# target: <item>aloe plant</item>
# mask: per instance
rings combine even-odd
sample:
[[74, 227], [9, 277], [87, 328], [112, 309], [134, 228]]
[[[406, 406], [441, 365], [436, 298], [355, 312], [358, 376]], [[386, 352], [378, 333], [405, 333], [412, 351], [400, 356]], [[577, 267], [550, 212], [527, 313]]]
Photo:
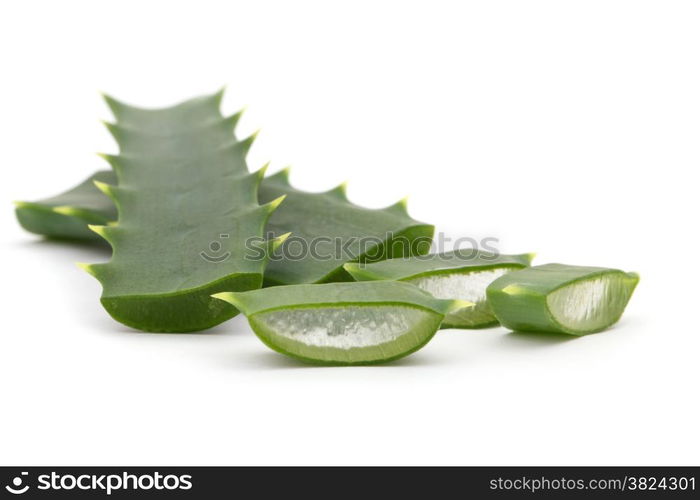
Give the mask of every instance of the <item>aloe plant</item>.
[[[270, 217], [265, 231], [277, 236], [289, 233], [293, 235], [288, 244], [298, 243], [308, 249], [313, 244], [321, 259], [309, 253], [298, 259], [283, 256], [299, 251], [293, 247], [287, 252], [280, 251], [275, 259], [269, 262], [265, 272], [265, 282], [269, 285], [294, 284], [353, 280], [341, 266], [351, 260], [368, 260], [424, 254], [428, 251], [434, 229], [432, 225], [421, 223], [408, 216], [404, 201], [380, 210], [360, 207], [347, 201], [342, 185], [325, 193], [311, 193], [292, 188], [288, 181], [289, 170], [284, 170], [262, 180], [259, 189], [260, 202], [269, 202], [286, 195], [285, 202]], [[61, 237], [70, 237], [72, 233], [64, 231], [64, 227], [75, 228], [73, 232], [92, 234], [84, 225], [92, 223], [104, 223], [115, 218], [113, 202], [99, 190], [91, 187], [88, 182], [94, 178], [109, 184], [117, 184], [116, 175], [110, 171], [100, 171], [84, 182], [86, 189], [69, 191], [61, 195], [62, 217], [71, 219], [65, 224], [52, 213], [52, 206], [40, 206], [35, 212], [37, 221], [28, 229], [36, 233]], [[362, 246], [369, 242], [368, 249]], [[41, 205], [37, 202], [30, 205]]]
[[[434, 226], [413, 220], [407, 212], [405, 199], [384, 209], [367, 209], [351, 203], [347, 198], [344, 184], [323, 193], [312, 193], [299, 190], [291, 186], [289, 180], [289, 168], [265, 179], [261, 185], [259, 195], [262, 203], [285, 195], [285, 206], [270, 217], [267, 230], [276, 236], [289, 232], [293, 235], [285, 244], [290, 247], [269, 262], [265, 276], [266, 284], [288, 284], [321, 283], [339, 281], [352, 281], [352, 277], [343, 269], [343, 265], [351, 260], [369, 261], [407, 255], [428, 253], [434, 230]], [[299, 257], [304, 248], [309, 250]], [[299, 248], [293, 248], [296, 243]]]
[[574, 335], [582, 335], [602, 331], [617, 322], [623, 313], [639, 280], [637, 273], [626, 273], [620, 270], [596, 267], [573, 266], [560, 264], [547, 264], [509, 273], [495, 280], [487, 289], [488, 300], [496, 316], [503, 325], [513, 330], [564, 333]]
[[18, 221], [25, 230], [52, 238], [91, 241], [102, 240], [99, 236], [88, 228], [88, 224], [104, 224], [116, 220], [117, 216], [116, 208], [110, 199], [103, 194], [95, 185], [95, 181], [106, 183], [116, 183], [116, 178], [111, 171], [98, 171], [75, 187], [61, 194], [34, 202], [15, 202], [16, 206], [15, 210]]
[[380, 363], [400, 358], [418, 350], [431, 339], [439, 327], [445, 314], [454, 309], [469, 306], [463, 302], [438, 299], [410, 284], [393, 281], [378, 281], [280, 286], [245, 292], [223, 292], [214, 296], [242, 311], [247, 317], [252, 328], [260, 339], [269, 347], [279, 352], [308, 362], [333, 365], [348, 365]]
[[131, 327], [153, 332], [183, 332], [201, 330], [215, 325], [235, 315], [238, 311], [229, 304], [211, 299], [211, 294], [225, 290], [250, 290], [261, 286], [265, 261], [244, 259], [247, 238], [262, 235], [267, 219], [282, 200], [278, 199], [261, 206], [257, 200], [257, 190], [264, 171], [249, 174], [245, 159], [254, 137], [240, 141], [235, 138], [234, 129], [241, 113], [225, 118], [218, 111], [221, 97], [219, 93], [163, 109], [147, 110], [122, 104], [111, 98], [106, 98], [118, 122], [107, 126], [121, 149], [118, 156], [104, 155], [118, 177], [116, 186], [100, 182], [96, 185], [113, 201], [119, 211], [117, 221], [113, 224], [89, 226], [112, 246], [113, 254], [109, 263], [84, 265], [85, 269], [97, 278], [103, 286], [102, 304], [113, 318]]
[[[79, 185], [59, 195], [34, 202], [16, 202], [16, 216], [25, 230], [50, 237], [108, 242], [114, 252], [108, 263], [80, 265], [102, 282], [102, 304], [113, 318], [136, 329], [158, 332], [189, 332], [214, 326], [242, 311], [261, 340], [274, 350], [309, 362], [336, 365], [373, 364], [403, 357], [423, 347], [440, 327], [476, 328], [498, 323], [515, 330], [542, 331], [582, 335], [604, 330], [619, 320], [638, 282], [638, 275], [613, 269], [552, 264], [528, 268], [533, 254], [501, 255], [458, 251], [426, 256], [435, 229], [408, 216], [405, 200], [380, 210], [362, 208], [348, 201], [344, 184], [324, 193], [308, 193], [290, 186], [288, 169], [264, 179], [264, 169], [249, 174], [245, 158], [255, 136], [239, 141], [234, 132], [240, 113], [225, 118], [220, 111], [222, 91], [161, 109], [142, 109], [104, 96], [117, 121], [106, 125], [120, 147], [119, 155], [102, 155], [113, 171], [98, 171]], [[289, 249], [266, 265], [267, 256], [293, 232], [302, 255]], [[259, 248], [258, 258], [249, 258], [252, 240]], [[279, 285], [260, 290], [262, 284]], [[275, 210], [286, 197], [282, 210]]]
[[357, 281], [374, 280], [398, 280], [410, 283], [442, 299], [460, 299], [473, 302], [474, 306], [452, 312], [445, 317], [441, 328], [482, 328], [499, 324], [486, 299], [486, 287], [495, 279], [509, 272], [528, 267], [534, 254], [506, 255], [466, 249], [423, 256], [416, 256], [408, 258], [397, 258], [374, 263], [350, 263], [343, 266]]

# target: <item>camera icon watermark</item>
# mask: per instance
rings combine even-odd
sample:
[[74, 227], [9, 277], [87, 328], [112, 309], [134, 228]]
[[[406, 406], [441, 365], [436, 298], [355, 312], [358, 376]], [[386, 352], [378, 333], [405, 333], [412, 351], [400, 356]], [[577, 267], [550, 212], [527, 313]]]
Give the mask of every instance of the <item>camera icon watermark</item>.
[[229, 238], [230, 234], [222, 233], [217, 240], [214, 240], [209, 243], [208, 250], [201, 251], [199, 255], [203, 259], [208, 262], [215, 263], [221, 263], [227, 261], [231, 256], [231, 252], [227, 251], [223, 251], [224, 247], [221, 240], [225, 240]]
[[28, 476], [28, 472], [23, 471], [20, 475], [13, 478], [11, 484], [12, 485], [6, 485], [5, 488], [10, 493], [17, 495], [23, 494], [27, 492], [29, 488], [28, 483], [23, 486], [25, 476]]

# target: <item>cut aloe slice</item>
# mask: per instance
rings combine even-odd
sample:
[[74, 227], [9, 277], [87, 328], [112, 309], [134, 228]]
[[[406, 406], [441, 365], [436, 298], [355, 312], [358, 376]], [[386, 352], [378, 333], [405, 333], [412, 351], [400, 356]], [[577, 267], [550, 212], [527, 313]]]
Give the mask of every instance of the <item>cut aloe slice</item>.
[[639, 280], [637, 273], [626, 273], [620, 270], [594, 267], [571, 266], [560, 264], [548, 264], [533, 267], [507, 274], [494, 281], [487, 289], [488, 300], [496, 316], [501, 323], [512, 330], [554, 332], [575, 335], [583, 335], [604, 330], [619, 320]]
[[78, 240], [103, 241], [102, 238], [88, 228], [88, 224], [104, 224], [117, 219], [117, 212], [113, 202], [95, 186], [94, 182], [115, 183], [115, 177], [111, 171], [98, 171], [75, 187], [61, 194], [34, 202], [16, 202], [16, 217], [23, 228], [30, 232], [43, 235], [52, 238]]
[[276, 351], [310, 362], [343, 365], [380, 363], [403, 357], [421, 348], [433, 337], [446, 313], [454, 309], [469, 306], [463, 302], [438, 299], [410, 284], [389, 281], [360, 282], [280, 286], [246, 292], [224, 292], [213, 296], [234, 305], [246, 315], [253, 330], [264, 343]]
[[486, 287], [497, 278], [509, 272], [528, 267], [534, 254], [510, 255], [501, 255], [471, 250], [456, 251], [409, 258], [401, 258], [366, 264], [352, 263], [345, 265], [345, 269], [358, 281], [373, 280], [399, 280], [411, 283], [441, 299], [461, 299], [475, 304], [474, 306], [452, 312], [445, 317], [441, 328], [480, 328], [492, 326], [498, 323], [486, 299]]

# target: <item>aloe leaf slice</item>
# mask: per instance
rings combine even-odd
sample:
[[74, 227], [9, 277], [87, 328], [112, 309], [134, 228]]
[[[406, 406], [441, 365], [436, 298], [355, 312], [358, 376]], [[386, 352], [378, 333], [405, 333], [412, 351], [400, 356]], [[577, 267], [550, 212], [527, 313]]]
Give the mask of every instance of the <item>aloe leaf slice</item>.
[[626, 273], [620, 270], [596, 267], [573, 266], [560, 264], [547, 264], [532, 267], [504, 275], [493, 282], [487, 289], [488, 300], [498, 320], [505, 326], [513, 330], [564, 333], [574, 335], [583, 335], [605, 330], [619, 320], [639, 280], [637, 273]]
[[308, 362], [336, 365], [370, 364], [384, 362], [403, 357], [421, 348], [433, 337], [446, 313], [457, 307], [466, 307], [463, 302], [438, 299], [410, 284], [393, 281], [360, 282], [280, 286], [245, 292], [223, 292], [214, 296], [236, 307], [246, 315], [253, 330], [264, 343], [276, 351]]
[[357, 281], [374, 280], [398, 280], [410, 283], [441, 299], [459, 299], [474, 303], [474, 306], [452, 312], [445, 317], [441, 328], [482, 328], [499, 324], [486, 299], [486, 287], [495, 279], [509, 272], [529, 266], [534, 254], [506, 255], [466, 249], [449, 252], [404, 258], [398, 258], [372, 263], [350, 263], [343, 266]]
[[104, 155], [118, 177], [117, 185], [98, 182], [97, 186], [118, 206], [117, 223], [89, 227], [112, 245], [113, 255], [109, 263], [84, 265], [85, 269], [97, 278], [103, 286], [102, 304], [114, 319], [134, 328], [156, 332], [185, 332], [206, 329], [233, 317], [238, 311], [229, 304], [211, 299], [211, 294], [224, 290], [247, 290], [260, 287], [265, 263], [263, 259], [245, 259], [247, 237], [262, 236], [266, 220], [281, 200], [276, 200], [261, 206], [257, 200], [257, 188], [264, 172], [248, 173], [245, 158], [254, 137], [240, 141], [235, 138], [234, 129], [240, 114], [225, 118], [217, 115], [220, 94], [194, 99], [170, 108], [147, 110], [124, 105], [111, 98], [106, 98], [118, 122], [107, 126], [121, 148], [118, 156]]
[[353, 204], [347, 198], [344, 184], [323, 193], [305, 192], [292, 187], [289, 181], [289, 169], [285, 169], [272, 176], [265, 178], [260, 187], [259, 195], [262, 203], [286, 195], [284, 206], [270, 217], [267, 228], [275, 236], [290, 232], [293, 236], [285, 242], [276, 258], [271, 259], [265, 273], [265, 280], [268, 285], [317, 283], [353, 280], [343, 268], [344, 264], [352, 260], [367, 261], [428, 253], [435, 227], [415, 220], [408, 216], [405, 199], [383, 209], [368, 209]]
[[117, 213], [116, 208], [111, 200], [107, 197], [95, 186], [94, 182], [115, 183], [115, 177], [111, 171], [98, 171], [75, 187], [61, 194], [34, 202], [16, 202], [16, 216], [20, 224], [25, 230], [51, 238], [94, 241], [102, 239], [88, 228], [88, 224], [104, 224], [117, 219]]

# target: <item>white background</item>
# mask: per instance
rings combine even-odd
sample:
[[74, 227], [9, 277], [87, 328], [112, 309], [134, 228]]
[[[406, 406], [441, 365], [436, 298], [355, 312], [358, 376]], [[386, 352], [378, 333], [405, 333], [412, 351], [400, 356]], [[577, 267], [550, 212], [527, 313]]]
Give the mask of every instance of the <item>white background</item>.
[[[698, 464], [700, 460], [698, 389], [699, 374], [697, 172], [700, 159], [700, 7], [696, 1], [330, 2], [121, 2], [5, 2], [0, 11], [0, 123], [1, 205], [0, 462], [4, 464]], [[421, 352], [385, 367], [309, 368], [268, 350], [251, 332], [244, 318], [237, 318], [206, 333], [182, 335], [136, 333], [110, 319], [99, 304], [100, 285], [73, 263], [106, 259], [99, 250], [43, 241], [22, 231], [15, 222], [11, 201], [49, 196], [105, 166], [94, 152], [117, 150], [98, 120], [111, 118], [97, 91], [105, 91], [136, 105], [157, 106], [215, 90], [227, 84], [226, 112], [249, 106], [239, 131], [263, 130], [249, 157], [251, 168], [272, 160], [271, 172], [291, 163], [294, 185], [320, 191], [348, 179], [351, 200], [377, 208], [410, 194], [410, 214], [455, 235], [499, 237], [502, 252], [538, 252], [538, 261], [617, 267], [640, 272], [642, 280], [621, 323], [608, 332], [573, 340], [511, 333], [502, 328], [477, 331], [443, 331]]]

